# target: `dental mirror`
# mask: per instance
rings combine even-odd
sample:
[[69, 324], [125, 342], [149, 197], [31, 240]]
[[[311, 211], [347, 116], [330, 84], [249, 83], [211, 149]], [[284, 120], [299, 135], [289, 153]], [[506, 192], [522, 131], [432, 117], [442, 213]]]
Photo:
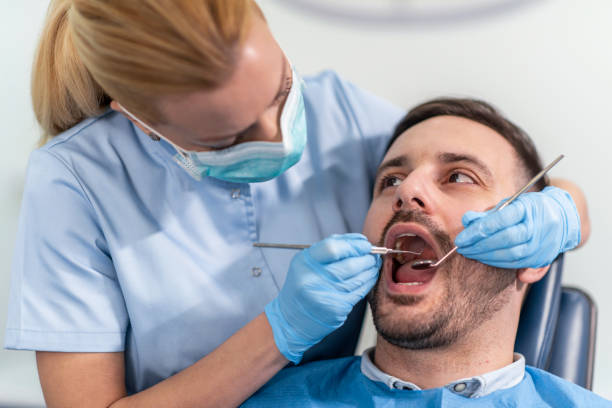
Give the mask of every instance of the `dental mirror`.
[[[499, 211], [501, 210], [510, 204], [523, 193], [530, 188], [564, 157], [564, 155], [560, 155], [527, 183], [527, 184], [518, 191], [499, 207], [492, 211]], [[411, 268], [418, 270], [424, 270], [436, 268], [453, 254], [454, 254], [459, 247], [455, 246], [441, 258], [436, 263], [432, 260], [417, 260], [411, 264]]]

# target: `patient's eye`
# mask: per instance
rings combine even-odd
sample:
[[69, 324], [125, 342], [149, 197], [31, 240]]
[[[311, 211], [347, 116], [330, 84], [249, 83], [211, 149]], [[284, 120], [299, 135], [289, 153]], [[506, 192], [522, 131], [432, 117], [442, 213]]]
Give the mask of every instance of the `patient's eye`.
[[473, 184], [476, 182], [471, 177], [463, 173], [459, 172], [454, 172], [450, 175], [449, 180], [449, 182], [454, 183], [469, 183]]
[[403, 180], [403, 179], [394, 175], [385, 175], [381, 180], [379, 184], [379, 189], [377, 190], [381, 191], [389, 187], [396, 187], [400, 185]]

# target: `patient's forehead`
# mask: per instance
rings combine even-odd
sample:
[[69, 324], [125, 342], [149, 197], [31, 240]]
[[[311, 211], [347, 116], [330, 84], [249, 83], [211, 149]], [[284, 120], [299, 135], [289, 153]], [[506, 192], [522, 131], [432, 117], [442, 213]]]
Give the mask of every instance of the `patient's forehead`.
[[451, 116], [437, 116], [414, 125], [397, 138], [389, 149], [383, 162], [392, 158], [403, 156], [408, 158], [413, 166], [423, 160], [436, 158], [440, 153], [450, 153], [470, 155], [476, 157], [491, 170], [493, 177], [497, 179], [512, 176], [516, 178], [522, 173], [516, 152], [507, 140], [494, 130], [484, 125], [466, 118]]

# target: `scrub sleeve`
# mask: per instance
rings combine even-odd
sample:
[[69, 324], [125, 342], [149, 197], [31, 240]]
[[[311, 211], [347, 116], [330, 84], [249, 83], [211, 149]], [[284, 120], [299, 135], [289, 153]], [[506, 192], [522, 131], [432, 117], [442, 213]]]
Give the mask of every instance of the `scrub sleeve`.
[[[9, 305], [9, 318], [5, 341], [7, 347], [51, 351], [84, 352], [94, 350], [101, 352], [123, 351], [128, 318], [124, 300], [104, 238], [94, 216], [91, 203], [67, 164], [47, 150], [38, 150], [32, 153], [28, 168], [20, 218], [20, 227], [15, 250], [13, 269], [21, 272], [12, 274], [13, 279]], [[45, 330], [51, 327], [55, 330]]]

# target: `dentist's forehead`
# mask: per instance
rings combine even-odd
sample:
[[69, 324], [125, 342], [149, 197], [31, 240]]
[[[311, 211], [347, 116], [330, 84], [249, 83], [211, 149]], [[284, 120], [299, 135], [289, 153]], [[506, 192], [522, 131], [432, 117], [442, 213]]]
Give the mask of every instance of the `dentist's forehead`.
[[203, 134], [217, 136], [227, 136], [241, 131], [254, 122], [271, 104], [283, 88], [287, 72], [287, 61], [283, 52], [272, 35], [266, 22], [260, 18], [255, 18], [250, 31], [244, 43], [237, 53], [236, 66], [230, 78], [218, 88], [168, 96], [159, 102], [169, 121], [184, 124], [191, 129], [197, 129]]

